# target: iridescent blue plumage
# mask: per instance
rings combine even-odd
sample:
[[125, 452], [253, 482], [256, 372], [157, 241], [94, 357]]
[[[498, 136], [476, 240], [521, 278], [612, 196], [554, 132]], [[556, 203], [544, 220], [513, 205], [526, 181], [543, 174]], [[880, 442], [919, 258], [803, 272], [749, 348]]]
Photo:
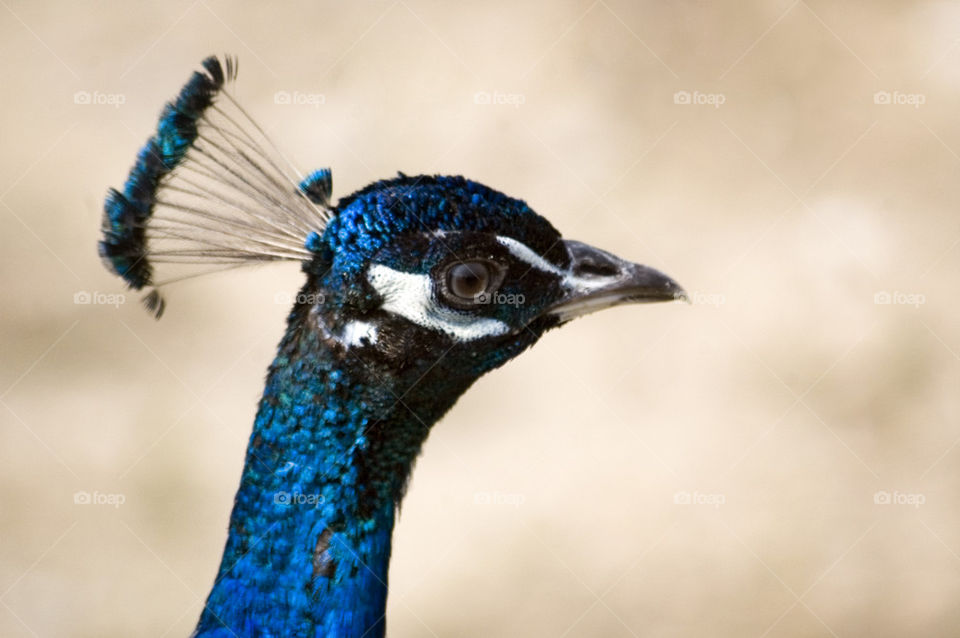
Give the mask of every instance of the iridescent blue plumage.
[[[123, 190], [108, 192], [100, 251], [110, 268], [135, 289], [153, 285], [153, 263], [171, 261], [188, 266], [234, 266], [276, 259], [299, 260], [306, 277], [269, 372], [249, 442], [220, 569], [197, 626], [196, 636], [278, 636], [375, 637], [384, 635], [388, 569], [395, 512], [403, 496], [415, 460], [431, 428], [479, 376], [505, 363], [536, 342], [545, 331], [587, 312], [625, 302], [669, 300], [682, 296], [682, 290], [665, 275], [562, 237], [552, 225], [522, 201], [462, 177], [404, 175], [372, 184], [330, 206], [332, 179], [328, 168], [297, 178], [223, 86], [235, 68], [210, 58], [162, 113], [157, 131], [141, 152]], [[239, 117], [226, 116], [216, 100], [222, 95], [239, 110]], [[156, 290], [147, 300], [163, 310]]]
[[314, 170], [302, 180], [299, 185], [300, 190], [304, 192], [311, 201], [324, 206], [329, 205], [332, 192], [332, 174], [329, 168]]
[[[370, 426], [375, 420], [389, 418], [389, 394], [365, 377], [343, 372], [340, 361], [320, 341], [316, 332], [291, 329], [285, 338], [270, 372], [249, 445], [247, 459], [230, 524], [230, 533], [219, 574], [198, 626], [198, 635], [217, 635], [218, 628], [244, 628], [240, 635], [270, 635], [337, 636], [356, 635], [355, 627], [370, 629], [369, 635], [382, 635], [394, 502], [390, 499], [364, 500], [367, 476], [357, 458], [371, 448]], [[290, 327], [301, 325], [310, 309], [301, 305], [291, 316]]]
[[234, 77], [236, 69], [234, 62], [228, 57], [226, 77], [218, 58], [210, 57], [202, 62], [207, 73], [195, 72], [176, 98], [164, 107], [154, 136], [149, 139], [139, 153], [122, 192], [110, 188], [104, 207], [103, 238], [98, 246], [100, 254], [110, 268], [127, 282], [130, 287], [138, 290], [152, 284], [152, 266], [145, 254], [145, 229], [153, 208], [157, 189], [162, 179], [179, 164], [187, 150], [197, 137], [197, 120], [212, 103], [215, 95], [221, 89], [226, 78]]

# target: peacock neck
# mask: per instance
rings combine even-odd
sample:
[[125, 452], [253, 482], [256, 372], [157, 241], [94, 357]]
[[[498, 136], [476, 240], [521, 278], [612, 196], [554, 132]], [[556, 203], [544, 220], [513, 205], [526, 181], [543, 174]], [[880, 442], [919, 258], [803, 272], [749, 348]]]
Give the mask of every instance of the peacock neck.
[[201, 616], [196, 636], [288, 635], [309, 636], [383, 636], [388, 569], [396, 505], [402, 496], [410, 470], [432, 423], [452, 404], [459, 392], [446, 401], [432, 401], [415, 412], [409, 407], [418, 394], [408, 389], [409, 379], [330, 342], [329, 335], [317, 328], [316, 315], [301, 305], [291, 315], [289, 328], [270, 369], [247, 451], [246, 460], [230, 521], [228, 539], [217, 578]]

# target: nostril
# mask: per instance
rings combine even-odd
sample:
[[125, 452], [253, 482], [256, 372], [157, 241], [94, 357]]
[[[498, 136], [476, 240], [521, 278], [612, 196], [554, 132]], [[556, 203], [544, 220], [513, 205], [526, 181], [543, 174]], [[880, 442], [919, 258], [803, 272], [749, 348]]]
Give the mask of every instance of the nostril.
[[618, 275], [619, 271], [616, 265], [610, 262], [601, 261], [591, 258], [580, 259], [574, 266], [573, 273], [577, 276], [597, 276], [606, 277]]
[[571, 274], [575, 276], [604, 278], [615, 277], [622, 274], [623, 262], [615, 256], [593, 247], [573, 240], [566, 240], [566, 244], [571, 258]]

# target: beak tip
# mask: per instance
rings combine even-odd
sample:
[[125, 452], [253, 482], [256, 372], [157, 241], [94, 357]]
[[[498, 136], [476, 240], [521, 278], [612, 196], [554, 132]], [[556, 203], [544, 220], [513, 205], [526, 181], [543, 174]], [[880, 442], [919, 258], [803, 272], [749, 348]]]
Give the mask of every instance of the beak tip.
[[666, 301], [680, 301], [688, 304], [692, 303], [690, 297], [684, 288], [672, 278], [659, 271], [643, 266], [639, 267], [644, 274], [643, 276], [648, 279], [652, 278], [652, 283], [648, 284], [655, 292], [653, 300]]
[[665, 292], [672, 295], [672, 301], [680, 301], [691, 305], [692, 302], [688, 293], [681, 285], [671, 278], [664, 276], [666, 280], [665, 287]]

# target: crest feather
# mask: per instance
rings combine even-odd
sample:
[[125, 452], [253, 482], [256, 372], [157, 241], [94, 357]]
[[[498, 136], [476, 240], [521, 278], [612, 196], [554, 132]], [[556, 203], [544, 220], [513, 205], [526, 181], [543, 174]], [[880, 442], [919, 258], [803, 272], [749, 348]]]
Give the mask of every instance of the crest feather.
[[[225, 87], [237, 77], [236, 59], [226, 56], [224, 65], [213, 55], [202, 62], [204, 72], [195, 71], [176, 98], [164, 106], [155, 133], [142, 148], [122, 190], [110, 189], [106, 196], [99, 252], [107, 267], [135, 289], [152, 288], [143, 301], [158, 318], [166, 305], [157, 288], [167, 283], [223, 269], [280, 260], [310, 261], [313, 254], [305, 244], [309, 235], [322, 232], [331, 216], [329, 169], [317, 171], [301, 182], [301, 177]], [[180, 273], [158, 282], [153, 269], [157, 264], [175, 264]]]

